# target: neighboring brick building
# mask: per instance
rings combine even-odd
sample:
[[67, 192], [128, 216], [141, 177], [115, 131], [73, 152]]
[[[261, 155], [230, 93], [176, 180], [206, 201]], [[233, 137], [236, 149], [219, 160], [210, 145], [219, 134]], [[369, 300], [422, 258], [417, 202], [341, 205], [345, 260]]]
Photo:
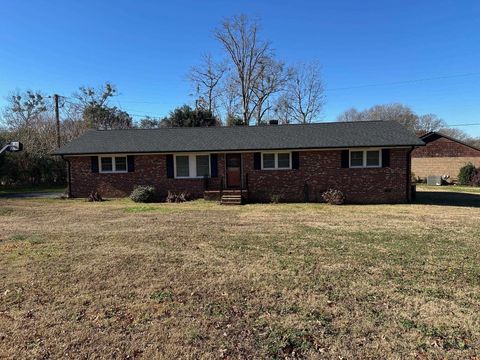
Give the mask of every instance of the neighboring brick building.
[[414, 176], [424, 179], [431, 175], [439, 176], [446, 175], [453, 181], [457, 179], [461, 167], [470, 162], [480, 168], [480, 150], [463, 142], [437, 132], [430, 132], [419, 138], [426, 143], [426, 147], [416, 148], [412, 153], [412, 172]]
[[136, 185], [153, 185], [163, 198], [170, 191], [187, 191], [198, 197], [217, 199], [226, 194], [232, 195], [240, 191], [240, 196], [253, 201], [271, 201], [273, 196], [287, 202], [321, 201], [321, 193], [330, 188], [341, 190], [346, 196], [347, 203], [401, 203], [410, 201], [410, 154], [414, 146], [422, 146], [422, 142], [395, 122], [358, 122], [354, 123], [326, 123], [307, 125], [276, 125], [253, 127], [181, 128], [170, 129], [91, 131], [57, 151], [69, 163], [69, 194], [75, 197], [85, 197], [94, 190], [107, 197], [126, 197]]

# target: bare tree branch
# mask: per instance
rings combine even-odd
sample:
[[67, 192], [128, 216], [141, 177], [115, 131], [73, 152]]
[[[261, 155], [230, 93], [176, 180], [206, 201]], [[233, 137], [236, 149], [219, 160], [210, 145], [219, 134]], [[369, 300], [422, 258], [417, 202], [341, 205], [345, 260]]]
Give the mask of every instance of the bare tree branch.
[[262, 74], [261, 68], [267, 59], [271, 58], [272, 52], [269, 43], [258, 39], [258, 34], [259, 26], [257, 22], [249, 19], [244, 15], [240, 15], [224, 21], [219, 29], [214, 31], [214, 36], [222, 45], [226, 51], [230, 60], [235, 68], [235, 79], [238, 84], [241, 99], [242, 117], [245, 125], [249, 125], [252, 117], [256, 110], [256, 105], [254, 101], [255, 95], [254, 90], [259, 78]]

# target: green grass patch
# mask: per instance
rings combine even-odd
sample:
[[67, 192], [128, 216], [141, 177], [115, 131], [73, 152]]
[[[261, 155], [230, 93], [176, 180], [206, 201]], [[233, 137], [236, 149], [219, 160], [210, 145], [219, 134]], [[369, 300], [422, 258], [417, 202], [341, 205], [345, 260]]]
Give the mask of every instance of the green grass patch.
[[162, 302], [169, 301], [173, 299], [173, 293], [169, 290], [163, 290], [154, 292], [150, 295], [150, 299], [154, 300], [158, 302]]
[[170, 207], [164, 206], [146, 205], [142, 205], [140, 206], [136, 206], [124, 208], [124, 212], [129, 213], [134, 213], [153, 212], [157, 212], [165, 214], [168, 214], [181, 211], [181, 209], [177, 209]]
[[43, 238], [41, 236], [35, 235], [15, 234], [16, 235], [12, 235], [10, 238], [11, 241], [25, 241], [33, 245], [40, 244], [41, 244], [45, 242]]
[[0, 207], [0, 216], [7, 216], [12, 214], [13, 213], [13, 209], [12, 208], [4, 207]]

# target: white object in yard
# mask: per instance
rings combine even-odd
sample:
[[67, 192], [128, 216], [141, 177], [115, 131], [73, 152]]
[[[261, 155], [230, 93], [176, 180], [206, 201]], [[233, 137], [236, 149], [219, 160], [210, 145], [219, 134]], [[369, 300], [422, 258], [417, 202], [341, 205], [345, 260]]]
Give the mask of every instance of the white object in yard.
[[23, 145], [21, 142], [15, 141], [8, 144], [4, 146], [4, 147], [0, 149], [0, 154], [6, 151], [10, 151], [15, 152], [24, 150], [23, 149]]
[[428, 176], [427, 179], [427, 185], [439, 186], [442, 185], [442, 176]]

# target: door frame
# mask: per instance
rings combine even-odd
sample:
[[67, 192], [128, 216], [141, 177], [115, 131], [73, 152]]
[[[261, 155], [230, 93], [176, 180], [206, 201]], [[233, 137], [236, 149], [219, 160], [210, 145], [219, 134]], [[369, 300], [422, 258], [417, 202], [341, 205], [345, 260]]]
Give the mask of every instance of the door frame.
[[[234, 153], [224, 153], [225, 161], [224, 160], [225, 174], [225, 188], [228, 189], [243, 189], [243, 153], [239, 152], [238, 153], [232, 152]], [[228, 184], [228, 173], [227, 156], [232, 154], [234, 155], [238, 155], [240, 160], [240, 184], [239, 188], [235, 187], [229, 187]]]

